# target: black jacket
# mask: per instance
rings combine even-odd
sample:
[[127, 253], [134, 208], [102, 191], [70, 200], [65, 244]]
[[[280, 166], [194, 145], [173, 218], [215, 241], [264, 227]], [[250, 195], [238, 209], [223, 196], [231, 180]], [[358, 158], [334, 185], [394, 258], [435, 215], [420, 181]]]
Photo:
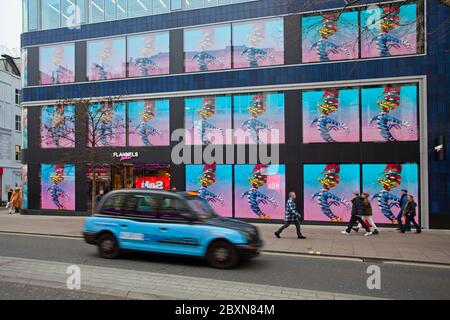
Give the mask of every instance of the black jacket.
[[351, 211], [352, 216], [364, 216], [365, 214], [365, 206], [362, 197], [359, 196], [352, 199], [352, 213]]
[[412, 217], [416, 216], [416, 210], [417, 204], [413, 201], [409, 202], [408, 201], [404, 210], [404, 215], [407, 216]]

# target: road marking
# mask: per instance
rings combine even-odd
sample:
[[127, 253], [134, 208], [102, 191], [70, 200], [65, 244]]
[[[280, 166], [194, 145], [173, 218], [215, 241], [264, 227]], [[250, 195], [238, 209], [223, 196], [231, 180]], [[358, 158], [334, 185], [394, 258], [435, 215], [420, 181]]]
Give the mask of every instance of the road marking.
[[264, 251], [263, 249], [263, 255], [273, 255], [284, 256], [297, 257], [301, 257], [319, 259], [339, 260], [357, 262], [362, 262], [364, 261], [360, 258], [354, 257], [356, 258], [349, 257], [329, 256], [318, 255], [306, 253], [288, 252], [284, 252]]
[[63, 235], [55, 235], [45, 234], [29, 233], [25, 233], [4, 231], [0, 231], [0, 235], [12, 235], [28, 237], [32, 237], [49, 238], [65, 239], [82, 241], [84, 237], [80, 236], [76, 236], [68, 235], [67, 236]]

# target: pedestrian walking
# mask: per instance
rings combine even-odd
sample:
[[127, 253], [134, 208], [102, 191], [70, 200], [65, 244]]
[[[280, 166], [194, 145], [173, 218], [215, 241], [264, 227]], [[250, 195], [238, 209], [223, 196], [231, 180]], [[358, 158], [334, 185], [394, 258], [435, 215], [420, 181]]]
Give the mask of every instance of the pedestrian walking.
[[99, 194], [96, 196], [96, 204], [97, 206], [102, 199], [105, 193], [104, 190], [100, 190]]
[[8, 210], [10, 215], [12, 212], [11, 198], [13, 193], [13, 189], [11, 188], [10, 188], [7, 194], [7, 202], [6, 207]]
[[415, 203], [413, 195], [409, 195], [407, 203], [403, 212], [403, 217], [405, 217], [405, 223], [402, 227], [401, 232], [404, 233], [407, 231], [407, 226], [411, 224], [411, 223], [415, 226], [416, 230], [416, 233], [422, 233], [421, 228], [415, 219], [416, 214], [416, 210], [417, 204]]
[[[378, 228], [373, 220], [373, 214], [372, 207], [370, 201], [370, 194], [366, 192], [364, 192], [362, 196], [363, 197], [363, 201], [365, 213], [362, 217], [368, 227], [371, 228], [371, 232], [376, 235], [379, 234]], [[358, 232], [362, 226], [359, 222], [357, 227], [352, 229], [356, 232]]]
[[371, 232], [369, 227], [367, 226], [362, 218], [365, 214], [365, 209], [363, 200], [364, 200], [362, 196], [359, 195], [359, 193], [355, 193], [355, 197], [352, 200], [352, 205], [351, 218], [349, 222], [348, 226], [346, 230], [341, 231], [342, 234], [349, 235], [351, 231], [357, 222], [358, 222], [365, 228], [366, 232], [364, 235], [367, 236], [372, 235], [372, 232]]
[[12, 194], [10, 202], [11, 209], [10, 210], [10, 214], [12, 214], [12, 208], [14, 208], [16, 214], [20, 212], [21, 202], [21, 195], [20, 188], [15, 188], [15, 189]]
[[[399, 201], [399, 205], [400, 209], [398, 214], [397, 216], [397, 220], [398, 226], [397, 230], [402, 230], [402, 221], [403, 213], [406, 207], [406, 205], [408, 201], [408, 190], [404, 189], [402, 189], [401, 192], [401, 196]], [[411, 224], [409, 224], [405, 227], [407, 231], [411, 231]]]
[[301, 232], [300, 221], [299, 223], [300, 215], [296, 208], [295, 202], [296, 196], [295, 192], [290, 192], [289, 197], [286, 204], [285, 218], [285, 222], [283, 226], [277, 231], [273, 234], [278, 238], [282, 237], [280, 236], [284, 229], [288, 228], [291, 224], [295, 224], [298, 239], [305, 239], [307, 238], [303, 236]]

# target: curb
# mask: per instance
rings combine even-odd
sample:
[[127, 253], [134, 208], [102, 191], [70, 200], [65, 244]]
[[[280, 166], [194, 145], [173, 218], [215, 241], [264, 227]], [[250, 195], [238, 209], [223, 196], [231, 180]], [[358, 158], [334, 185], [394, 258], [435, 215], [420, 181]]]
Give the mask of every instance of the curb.
[[[276, 250], [272, 250], [262, 250], [263, 253], [286, 255], [307, 257], [314, 258], [327, 258], [344, 259], [362, 262], [367, 263], [374, 263], [381, 264], [385, 263], [400, 264], [413, 264], [426, 267], [424, 266], [441, 267], [450, 268], [450, 263], [433, 262], [412, 260], [404, 260], [400, 259], [384, 258], [365, 256], [358, 256], [330, 254], [325, 254], [294, 252]], [[57, 234], [39, 233], [25, 232], [5, 231], [0, 230], [0, 234], [13, 235], [35, 236], [48, 237], [56, 237], [70, 239], [77, 239], [82, 240], [84, 239], [82, 235]]]

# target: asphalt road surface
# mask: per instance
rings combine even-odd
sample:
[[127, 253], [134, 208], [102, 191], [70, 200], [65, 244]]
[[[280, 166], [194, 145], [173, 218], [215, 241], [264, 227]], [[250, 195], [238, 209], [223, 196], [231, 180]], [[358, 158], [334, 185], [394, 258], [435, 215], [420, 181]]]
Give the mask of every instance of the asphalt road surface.
[[[141, 253], [127, 253], [119, 260], [106, 260], [99, 257], [95, 247], [87, 245], [82, 239], [0, 234], [0, 256], [13, 257], [115, 268], [130, 270], [154, 272], [163, 274], [171, 274], [198, 277], [200, 282], [206, 279], [215, 279], [302, 289], [394, 299], [450, 299], [450, 267], [437, 267], [408, 264], [375, 263], [338, 259], [309, 257], [292, 255], [270, 254], [266, 253], [255, 259], [245, 263], [232, 270], [218, 270], [210, 268], [203, 260], [189, 258], [171, 257]], [[21, 288], [25, 298], [38, 298], [40, 293], [36, 290], [28, 295], [23, 286], [0, 282], [0, 299], [8, 299], [21, 296]], [[86, 294], [70, 295], [61, 291], [48, 289], [42, 291], [42, 299], [102, 299], [109, 299], [105, 297]], [[367, 287], [368, 267], [375, 264], [381, 268], [381, 289], [369, 290]]]

